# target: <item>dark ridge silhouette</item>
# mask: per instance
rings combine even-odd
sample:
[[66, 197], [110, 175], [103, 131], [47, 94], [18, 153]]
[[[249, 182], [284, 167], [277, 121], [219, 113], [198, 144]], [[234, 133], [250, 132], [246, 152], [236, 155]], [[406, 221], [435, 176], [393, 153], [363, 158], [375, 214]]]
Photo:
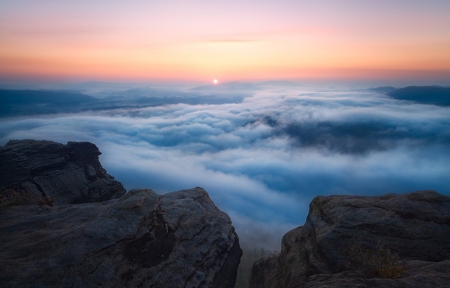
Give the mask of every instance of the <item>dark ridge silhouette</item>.
[[370, 88], [367, 90], [371, 91], [385, 94], [386, 93], [392, 92], [393, 91], [398, 89], [392, 86], [383, 86], [381, 87]]
[[82, 107], [96, 102], [96, 99], [87, 95], [66, 91], [55, 91], [33, 90], [10, 90], [0, 89], [0, 117], [15, 116], [62, 113], [75, 112], [82, 110]]
[[213, 92], [247, 92], [261, 89], [269, 87], [277, 87], [296, 88], [301, 86], [299, 84], [291, 81], [277, 80], [272, 80], [270, 81], [265, 81], [253, 83], [239, 82], [229, 82], [207, 85], [200, 86], [196, 87], [190, 89], [190, 91], [195, 91], [202, 92], [206, 91]]
[[86, 95], [70, 91], [52, 91], [30, 90], [12, 90], [0, 89], [0, 117], [9, 117], [31, 115], [39, 115], [63, 113], [73, 113], [85, 111], [91, 111], [121, 109], [149, 107], [176, 104], [203, 105], [214, 104], [241, 103], [245, 95], [217, 95], [210, 97], [212, 95], [200, 95], [193, 93], [188, 93], [168, 91], [131, 89], [113, 93], [112, 96], [100, 99]]
[[221, 83], [214, 85], [207, 85], [195, 87], [190, 89], [190, 91], [228, 91], [226, 92], [233, 91], [242, 91], [255, 90], [260, 88], [256, 85], [250, 83], [238, 82], [228, 82], [226, 83]]
[[442, 106], [450, 106], [450, 87], [430, 86], [409, 86], [404, 88], [398, 89], [387, 93], [387, 95], [396, 99], [402, 100], [413, 101], [418, 103], [427, 104], [432, 104]]

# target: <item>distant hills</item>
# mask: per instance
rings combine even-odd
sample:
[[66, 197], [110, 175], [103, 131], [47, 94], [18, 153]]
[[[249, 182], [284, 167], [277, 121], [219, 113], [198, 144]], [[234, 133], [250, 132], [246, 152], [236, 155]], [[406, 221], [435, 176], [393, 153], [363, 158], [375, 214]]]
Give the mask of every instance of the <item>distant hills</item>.
[[195, 87], [190, 89], [190, 91], [210, 91], [219, 92], [221, 91], [226, 92], [233, 91], [242, 92], [250, 90], [255, 90], [259, 88], [258, 86], [250, 83], [236, 82], [226, 82], [228, 83], [223, 83], [212, 85], [206, 85]]
[[107, 94], [104, 98], [97, 98], [72, 91], [21, 90], [12, 90], [0, 89], [0, 117], [11, 117], [31, 115], [39, 115], [63, 113], [75, 113], [85, 111], [92, 111], [151, 107], [178, 104], [201, 105], [235, 103], [239, 103], [250, 94], [245, 95], [241, 93], [225, 94], [212, 96], [211, 93], [204, 93], [184, 92], [147, 89], [131, 89]]
[[85, 109], [97, 102], [97, 99], [83, 94], [65, 91], [26, 90], [8, 90], [0, 89], [0, 117], [11, 116], [29, 115], [62, 113], [75, 112]]
[[380, 87], [370, 88], [366, 90], [384, 94], [392, 98], [400, 100], [410, 101], [423, 104], [429, 104], [441, 106], [450, 106], [450, 87], [434, 86], [410, 86], [403, 88], [397, 88], [390, 86], [384, 86]]
[[1, 99], [3, 104], [12, 103], [29, 103], [40, 104], [49, 102], [63, 104], [69, 104], [87, 102], [95, 100], [93, 97], [86, 95], [72, 92], [64, 91], [56, 91], [34, 90], [0, 90]]
[[[213, 104], [240, 103], [244, 98], [252, 95], [256, 91], [271, 87], [301, 87], [298, 83], [287, 81], [267, 81], [253, 83], [233, 82], [195, 87], [188, 92], [152, 89], [131, 89], [120, 91], [99, 93], [102, 98], [93, 97], [79, 92], [68, 90], [57, 91], [53, 90], [14, 90], [0, 89], [0, 117], [7, 117], [64, 113], [75, 113], [83, 111], [90, 111], [135, 108], [180, 104], [198, 105]], [[384, 86], [367, 89], [371, 91], [384, 94], [395, 99], [410, 101], [418, 103], [445, 106], [450, 106], [450, 87], [432, 86], [410, 86], [398, 89], [391, 86]]]
[[390, 86], [381, 86], [383, 87], [370, 88], [367, 90], [371, 91], [385, 94], [386, 93], [393, 92], [391, 91], [397, 90], [397, 88]]
[[270, 81], [265, 81], [252, 83], [240, 82], [231, 82], [221, 83], [213, 85], [206, 85], [195, 87], [190, 89], [190, 91], [198, 91], [219, 92], [247, 92], [251, 91], [258, 90], [269, 87], [279, 87], [281, 88], [286, 87], [290, 88], [295, 87], [300, 87], [300, 85], [294, 82], [281, 80], [274, 80]]
[[393, 98], [401, 100], [413, 101], [418, 103], [439, 105], [440, 106], [450, 106], [450, 87], [430, 86], [410, 86], [403, 88], [394, 90], [385, 94]]

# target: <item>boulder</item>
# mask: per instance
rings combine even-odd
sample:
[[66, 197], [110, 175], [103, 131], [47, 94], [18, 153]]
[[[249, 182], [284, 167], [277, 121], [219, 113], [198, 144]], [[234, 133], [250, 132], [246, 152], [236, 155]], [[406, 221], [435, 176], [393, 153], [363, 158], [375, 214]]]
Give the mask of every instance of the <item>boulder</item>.
[[[161, 195], [145, 189], [132, 190], [120, 198], [98, 203], [87, 203], [71, 205], [47, 206], [30, 205], [5, 207], [0, 210], [0, 287], [234, 287], [237, 269], [242, 253], [237, 236], [228, 215], [218, 209], [209, 197], [207, 192], [198, 187], [193, 189], [179, 191]], [[48, 166], [62, 162], [57, 158], [63, 158], [72, 151], [77, 155], [77, 149], [55, 145], [59, 150], [53, 159], [47, 159]], [[86, 161], [83, 157], [71, 157], [71, 162]], [[25, 158], [30, 156], [23, 152]]]
[[[447, 287], [450, 282], [450, 197], [439, 194], [433, 191], [420, 191], [401, 195], [391, 194], [370, 197], [356, 196], [319, 196], [313, 199], [305, 224], [289, 232], [283, 237], [281, 253], [263, 258], [254, 264], [250, 281], [250, 287], [266, 288], [275, 287], [427, 287]], [[351, 267], [352, 257], [351, 247], [359, 247], [360, 251], [380, 251], [381, 246], [399, 257], [398, 264], [402, 272], [397, 279], [379, 278], [380, 276], [368, 274], [362, 267]]]
[[101, 165], [98, 157], [101, 153], [95, 144], [87, 142], [70, 142], [66, 145], [50, 141], [22, 140], [11, 140], [4, 147], [0, 147], [0, 191], [4, 198], [20, 198], [19, 204], [51, 203], [58, 205], [80, 203], [98, 202], [120, 197], [126, 193], [122, 184], [109, 175]]

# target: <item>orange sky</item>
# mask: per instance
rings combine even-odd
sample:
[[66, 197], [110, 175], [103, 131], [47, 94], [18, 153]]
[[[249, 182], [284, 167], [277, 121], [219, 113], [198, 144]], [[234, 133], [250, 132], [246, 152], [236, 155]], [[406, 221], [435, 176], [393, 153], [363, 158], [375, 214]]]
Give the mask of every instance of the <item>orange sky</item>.
[[223, 81], [270, 79], [351, 79], [427, 77], [425, 78], [450, 79], [450, 0], [420, 1], [416, 0], [376, 1], [361, 0], [299, 1], [242, 0], [238, 1], [199, 0], [189, 1], [92, 1], [0, 0], [0, 77], [6, 79], [160, 80], [179, 80], [208, 81], [217, 77]]

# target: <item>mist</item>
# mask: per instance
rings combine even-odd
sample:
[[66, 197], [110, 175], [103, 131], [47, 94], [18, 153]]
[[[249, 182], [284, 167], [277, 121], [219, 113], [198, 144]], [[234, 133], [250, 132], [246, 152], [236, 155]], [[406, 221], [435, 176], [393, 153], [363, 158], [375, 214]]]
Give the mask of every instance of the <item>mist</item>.
[[241, 86], [235, 83], [230, 85], [182, 88], [177, 90], [134, 87], [107, 89], [75, 90], [94, 98], [81, 109], [35, 115], [24, 113], [18, 116], [4, 115], [0, 120], [0, 146], [12, 139], [26, 139], [49, 140], [65, 143], [69, 141], [89, 141], [95, 143], [102, 153], [100, 159], [103, 167], [129, 190], [135, 188], [150, 188], [159, 194], [199, 186], [207, 190], [217, 206], [229, 214], [244, 246], [262, 247], [268, 250], [279, 250], [280, 239], [287, 231], [304, 223], [310, 202], [315, 196], [338, 194], [376, 195], [430, 189], [450, 196], [450, 108], [395, 99], [372, 89], [312, 88], [280, 82], [268, 82]]

